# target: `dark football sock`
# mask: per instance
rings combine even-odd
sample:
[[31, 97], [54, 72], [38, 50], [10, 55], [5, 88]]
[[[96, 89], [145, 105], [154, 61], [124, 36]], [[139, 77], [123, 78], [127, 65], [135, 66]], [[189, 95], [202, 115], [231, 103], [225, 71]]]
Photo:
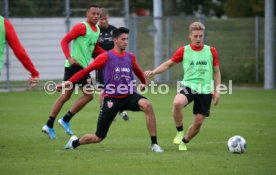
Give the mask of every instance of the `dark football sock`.
[[151, 136], [151, 144], [157, 144], [157, 136]]
[[186, 140], [185, 137], [181, 140], [185, 143], [189, 143], [190, 142]]
[[68, 111], [68, 112], [65, 116], [64, 114], [63, 121], [65, 122], [69, 122], [74, 115], [72, 112]]
[[176, 128], [178, 132], [183, 131], [183, 125], [182, 125], [178, 127], [176, 127]]
[[72, 146], [75, 148], [79, 146], [80, 144], [79, 143], [79, 139], [76, 139], [78, 140], [74, 140], [72, 143]]
[[55, 119], [55, 117], [50, 116], [46, 124], [49, 128], [53, 128], [54, 123]]

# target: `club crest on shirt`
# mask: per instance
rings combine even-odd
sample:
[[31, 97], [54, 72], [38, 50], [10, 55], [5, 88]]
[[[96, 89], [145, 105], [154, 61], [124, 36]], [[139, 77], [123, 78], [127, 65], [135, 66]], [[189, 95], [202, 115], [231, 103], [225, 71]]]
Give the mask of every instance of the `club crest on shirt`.
[[110, 99], [107, 103], [107, 107], [110, 108], [114, 107], [113, 106], [113, 103]]
[[120, 75], [119, 74], [115, 74], [114, 76], [114, 80], [117, 81], [121, 80], [120, 79]]

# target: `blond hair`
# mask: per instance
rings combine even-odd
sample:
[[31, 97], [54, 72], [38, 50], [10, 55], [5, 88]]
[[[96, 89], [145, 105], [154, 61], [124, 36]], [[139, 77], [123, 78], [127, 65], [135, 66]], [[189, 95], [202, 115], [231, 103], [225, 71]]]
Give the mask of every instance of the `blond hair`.
[[100, 17], [104, 17], [109, 16], [109, 14], [108, 9], [104, 8], [100, 8]]
[[189, 30], [190, 33], [195, 30], [200, 30], [205, 31], [205, 26], [200, 22], [193, 22], [191, 25], [190, 23]]

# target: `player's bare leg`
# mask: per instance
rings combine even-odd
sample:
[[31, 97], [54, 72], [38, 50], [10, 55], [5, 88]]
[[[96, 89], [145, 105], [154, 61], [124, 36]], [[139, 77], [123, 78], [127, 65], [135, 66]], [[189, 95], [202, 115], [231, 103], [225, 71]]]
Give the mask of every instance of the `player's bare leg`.
[[74, 149], [80, 145], [87, 144], [96, 143], [100, 143], [103, 139], [98, 137], [94, 134], [87, 134], [83, 136], [79, 139], [75, 136], [72, 136], [66, 144], [65, 143], [64, 149]]
[[98, 136], [95, 135], [97, 134], [86, 134], [79, 139], [79, 143], [80, 145], [85, 144], [96, 143], [100, 143], [103, 139], [98, 137]]
[[185, 140], [188, 141], [188, 142], [198, 134], [203, 123], [205, 118], [205, 116], [201, 114], [196, 114], [194, 117], [193, 123], [192, 124], [189, 128], [187, 134], [185, 136]]
[[64, 90], [66, 91], [62, 94], [61, 95], [56, 101], [53, 106], [51, 111], [50, 116], [55, 118], [59, 113], [62, 107], [65, 103], [66, 102], [69, 100], [74, 90], [75, 89], [70, 89], [72, 90]]
[[76, 101], [68, 112], [64, 117], [58, 120], [58, 122], [60, 125], [65, 131], [68, 135], [72, 136], [73, 134], [73, 133], [70, 127], [70, 121], [74, 115], [80, 111], [83, 107], [93, 99], [93, 90], [91, 89], [81, 88], [83, 95]]
[[80, 111], [83, 107], [93, 99], [93, 95], [92, 93], [94, 92], [88, 91], [88, 92], [83, 89], [82, 88], [83, 95], [84, 96], [82, 96], [76, 101], [75, 102], [71, 108], [70, 111], [74, 114], [75, 114]]
[[140, 99], [138, 103], [140, 107], [140, 108], [145, 114], [146, 119], [146, 123], [150, 136], [156, 136], [157, 133], [156, 128], [156, 121], [155, 116], [151, 103], [146, 99]]
[[145, 113], [146, 120], [146, 124], [150, 135], [151, 137], [151, 145], [152, 143], [151, 150], [154, 152], [163, 152], [164, 150], [158, 145], [157, 140], [157, 136], [156, 121], [154, 111], [152, 106], [149, 100], [141, 98], [138, 102], [139, 105], [141, 110]]
[[183, 124], [183, 120], [182, 109], [184, 106], [188, 104], [188, 100], [185, 95], [181, 94], [177, 94], [174, 99], [173, 104], [173, 116], [175, 123], [176, 127], [181, 126]]
[[50, 116], [46, 124], [42, 128], [42, 132], [48, 135], [49, 138], [53, 140], [57, 139], [55, 132], [53, 128], [54, 122], [56, 117], [60, 111], [62, 107], [65, 103], [65, 102], [69, 100], [72, 94], [73, 90], [72, 88], [71, 90], [67, 90], [57, 99], [52, 108]]
[[173, 141], [174, 144], [180, 144], [184, 136], [183, 123], [183, 118], [182, 109], [187, 103], [188, 105], [188, 100], [185, 95], [181, 94], [177, 94], [174, 99], [173, 104], [173, 111], [172, 111], [175, 124], [176, 128], [177, 128], [177, 132], [175, 137]]

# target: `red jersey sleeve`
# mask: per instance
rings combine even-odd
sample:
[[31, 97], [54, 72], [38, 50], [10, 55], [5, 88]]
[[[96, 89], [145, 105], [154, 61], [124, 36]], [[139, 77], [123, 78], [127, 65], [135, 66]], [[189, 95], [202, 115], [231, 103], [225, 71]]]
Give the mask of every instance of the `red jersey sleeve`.
[[141, 82], [141, 83], [146, 84], [146, 80], [142, 71], [138, 65], [136, 61], [136, 58], [134, 54], [132, 53], [131, 52], [132, 62], [132, 68], [135, 74], [139, 79]]
[[219, 66], [218, 58], [218, 54], [216, 49], [214, 47], [210, 47], [212, 48], [210, 49], [213, 56], [213, 66]]
[[99, 43], [97, 41], [93, 54], [95, 53], [96, 56], [106, 52], [104, 49], [100, 47]]
[[104, 53], [96, 57], [92, 63], [82, 70], [73, 75], [68, 81], [73, 82], [71, 83], [75, 83], [76, 82], [82, 78], [86, 75], [93, 70], [102, 68], [102, 66], [103, 68], [106, 62], [108, 57], [107, 54], [108, 53]]
[[184, 53], [184, 46], [179, 48], [178, 48], [176, 52], [175, 52], [171, 58], [172, 61], [176, 63], [182, 62]]
[[16, 33], [14, 28], [10, 22], [6, 19], [4, 19], [4, 24], [6, 32], [6, 38], [9, 45], [12, 49], [15, 55], [22, 64], [26, 70], [28, 70], [33, 78], [38, 77], [39, 77], [39, 73], [36, 69], [27, 53], [21, 43]]
[[78, 23], [80, 24], [75, 25], [69, 33], [65, 35], [61, 42], [61, 46], [64, 54], [66, 58], [70, 57], [69, 43], [74, 39], [80, 36], [84, 36], [86, 33], [86, 26], [82, 23]]

